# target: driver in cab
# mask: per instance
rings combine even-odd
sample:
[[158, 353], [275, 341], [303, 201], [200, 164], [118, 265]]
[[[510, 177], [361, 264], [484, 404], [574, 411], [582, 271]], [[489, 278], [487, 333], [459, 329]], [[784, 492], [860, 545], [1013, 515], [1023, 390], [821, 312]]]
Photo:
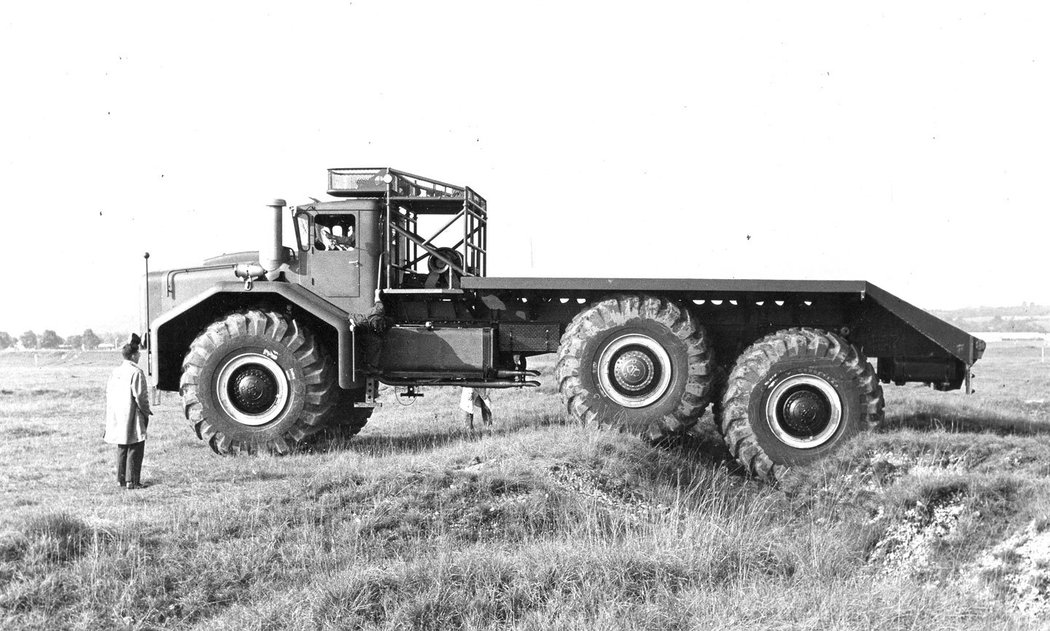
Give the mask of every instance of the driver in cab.
[[334, 233], [331, 227], [317, 224], [317, 230], [318, 238], [316, 244], [317, 249], [322, 250], [352, 250], [354, 246], [353, 231], [352, 227], [346, 226], [346, 236], [339, 236]]

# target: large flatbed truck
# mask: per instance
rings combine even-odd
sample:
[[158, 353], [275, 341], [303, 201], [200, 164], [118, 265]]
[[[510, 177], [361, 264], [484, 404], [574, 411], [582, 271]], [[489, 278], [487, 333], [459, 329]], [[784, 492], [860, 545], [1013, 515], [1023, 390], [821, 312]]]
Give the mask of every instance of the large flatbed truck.
[[185, 414], [197, 435], [219, 454], [267, 450], [284, 454], [323, 428], [334, 425], [352, 435], [362, 428], [377, 405], [378, 384], [394, 385], [410, 396], [423, 386], [513, 388], [538, 386], [538, 372], [527, 368], [528, 357], [557, 353], [555, 374], [568, 416], [583, 423], [621, 428], [657, 440], [690, 430], [710, 404], [730, 452], [755, 476], [774, 479], [784, 467], [814, 461], [883, 418], [883, 383], [923, 382], [941, 390], [970, 389], [970, 369], [984, 351], [984, 342], [865, 281], [551, 278], [488, 278], [488, 202], [473, 190], [389, 168], [329, 168], [327, 200], [289, 207], [295, 243], [283, 244], [284, 200], [268, 203], [269, 240], [261, 250], [213, 257], [200, 266], [148, 273], [147, 344], [151, 377], [158, 390], [179, 391]]

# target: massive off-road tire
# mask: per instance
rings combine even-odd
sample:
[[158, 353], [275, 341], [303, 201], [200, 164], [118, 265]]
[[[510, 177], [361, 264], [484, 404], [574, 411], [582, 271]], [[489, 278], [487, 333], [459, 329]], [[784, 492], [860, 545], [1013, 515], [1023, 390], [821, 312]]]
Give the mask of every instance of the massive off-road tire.
[[796, 328], [774, 333], [753, 344], [741, 354], [728, 378], [722, 401], [715, 411], [729, 451], [755, 476], [774, 481], [788, 466], [808, 463], [825, 456], [860, 431], [874, 428], [883, 418], [883, 394], [873, 368], [861, 352], [839, 335], [814, 329]]
[[705, 331], [694, 320], [688, 311], [665, 299], [649, 295], [619, 295], [602, 300], [577, 315], [566, 329], [560, 344], [556, 372], [560, 390], [569, 415], [585, 424], [605, 425], [641, 434], [653, 440], [683, 432], [697, 422], [709, 401], [714, 364]]
[[309, 331], [297, 321], [272, 312], [250, 310], [228, 315], [212, 324], [194, 340], [184, 360], [180, 388], [185, 414], [200, 438], [208, 442], [216, 453], [270, 451], [283, 454], [292, 450], [302, 440], [320, 429], [337, 396], [336, 374], [328, 359]]
[[326, 416], [325, 428], [332, 437], [337, 437], [345, 440], [357, 435], [367, 423], [373, 412], [374, 408], [356, 406], [351, 393], [343, 390], [337, 402]]

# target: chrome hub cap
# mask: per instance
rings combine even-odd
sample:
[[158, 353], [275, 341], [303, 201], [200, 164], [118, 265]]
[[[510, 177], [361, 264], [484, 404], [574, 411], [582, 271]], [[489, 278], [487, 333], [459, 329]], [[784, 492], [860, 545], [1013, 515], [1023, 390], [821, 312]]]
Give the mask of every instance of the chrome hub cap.
[[822, 378], [812, 375], [799, 374], [790, 376], [776, 384], [769, 394], [766, 405], [766, 416], [769, 427], [778, 440], [791, 447], [802, 449], [814, 448], [824, 444], [833, 437], [841, 425], [843, 415], [841, 399], [832, 385]]
[[216, 392], [220, 405], [229, 416], [240, 423], [252, 426], [262, 425], [275, 419], [283, 410], [288, 399], [289, 386], [287, 377], [276, 362], [268, 356], [252, 352], [239, 355], [228, 361], [219, 371], [216, 384]]
[[613, 365], [614, 379], [615, 383], [626, 390], [634, 392], [641, 391], [653, 381], [655, 367], [651, 358], [640, 350], [629, 350], [618, 357]]
[[649, 405], [661, 398], [669, 389], [672, 373], [672, 365], [667, 351], [655, 340], [640, 334], [627, 334], [615, 339], [603, 349], [596, 363], [596, 371], [599, 386], [604, 395], [623, 407], [638, 408]]

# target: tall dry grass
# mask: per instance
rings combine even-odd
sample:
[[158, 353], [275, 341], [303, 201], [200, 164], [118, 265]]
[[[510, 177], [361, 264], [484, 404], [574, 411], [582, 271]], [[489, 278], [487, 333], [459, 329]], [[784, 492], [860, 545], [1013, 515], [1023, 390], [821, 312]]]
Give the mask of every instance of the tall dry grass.
[[[1006, 580], [973, 567], [981, 554], [1010, 533], [1049, 515], [1050, 446], [1042, 410], [999, 389], [967, 399], [916, 388], [890, 388], [891, 417], [887, 429], [863, 436], [816, 466], [797, 470], [777, 489], [748, 479], [720, 452], [707, 419], [696, 436], [672, 448], [654, 448], [631, 436], [565, 426], [552, 388], [496, 395], [497, 426], [481, 439], [472, 439], [456, 422], [456, 392], [434, 390], [410, 408], [389, 400], [358, 439], [320, 443], [310, 452], [287, 457], [217, 458], [195, 439], [170, 397], [159, 410], [147, 448], [144, 491], [119, 491], [112, 480], [110, 448], [100, 443], [101, 387], [108, 369], [103, 362], [29, 370], [0, 364], [0, 421], [8, 438], [0, 446], [0, 628], [342, 629], [346, 628], [683, 629], [706, 628], [1027, 628], [1041, 621], [1013, 607]], [[1050, 380], [1013, 352], [985, 360], [992, 375]], [[924, 413], [942, 420], [955, 414], [960, 423], [931, 423]]]

